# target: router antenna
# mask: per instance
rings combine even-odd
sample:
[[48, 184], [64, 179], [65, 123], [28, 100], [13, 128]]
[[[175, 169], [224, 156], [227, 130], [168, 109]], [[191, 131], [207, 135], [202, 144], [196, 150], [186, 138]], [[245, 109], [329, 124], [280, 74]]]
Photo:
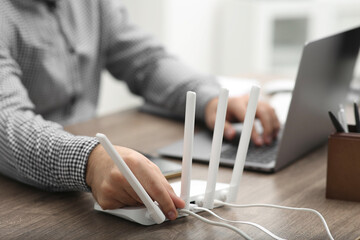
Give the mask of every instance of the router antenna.
[[181, 188], [181, 192], [180, 196], [185, 202], [185, 209], [189, 210], [190, 204], [190, 191], [191, 173], [192, 161], [193, 149], [194, 133], [195, 115], [196, 97], [196, 93], [189, 91], [187, 92], [186, 101], [185, 120], [184, 133], [183, 156], [182, 161], [182, 165]]
[[250, 139], [251, 133], [253, 126], [255, 115], [260, 92], [260, 86], [253, 86], [251, 90], [248, 104], [242, 131], [240, 140], [236, 156], [233, 172], [231, 180], [228, 194], [226, 202], [235, 202], [237, 197], [239, 187], [243, 172], [244, 165], [246, 158], [248, 148]]
[[204, 200], [204, 207], [209, 209], [213, 209], [214, 205], [214, 199], [216, 183], [221, 151], [225, 121], [227, 106], [227, 102], [229, 93], [228, 89], [221, 89], [217, 107], [216, 119], [215, 124], [212, 143], [212, 147], [211, 151], [209, 169], [207, 183]]
[[165, 216], [160, 209], [152, 200], [146, 191], [132, 172], [125, 162], [105, 135], [97, 132], [96, 136], [99, 141], [102, 145], [111, 158], [129, 183], [133, 189], [142, 201], [146, 207], [152, 219], [158, 224], [159, 224], [165, 221]]

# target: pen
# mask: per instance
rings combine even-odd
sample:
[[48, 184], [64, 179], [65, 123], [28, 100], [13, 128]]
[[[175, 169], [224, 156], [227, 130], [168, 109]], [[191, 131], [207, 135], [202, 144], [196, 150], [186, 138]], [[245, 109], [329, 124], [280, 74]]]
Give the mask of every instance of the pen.
[[356, 132], [360, 132], [360, 122], [359, 113], [358, 106], [356, 102], [354, 102], [354, 112], [355, 118]]
[[344, 129], [340, 123], [331, 111], [328, 112], [331, 120], [337, 132], [342, 133], [340, 132], [344, 132]]
[[342, 104], [339, 105], [338, 117], [339, 121], [343, 127], [344, 128], [344, 132], [346, 133], [350, 132], [349, 131], [346, 118], [345, 113], [345, 111]]

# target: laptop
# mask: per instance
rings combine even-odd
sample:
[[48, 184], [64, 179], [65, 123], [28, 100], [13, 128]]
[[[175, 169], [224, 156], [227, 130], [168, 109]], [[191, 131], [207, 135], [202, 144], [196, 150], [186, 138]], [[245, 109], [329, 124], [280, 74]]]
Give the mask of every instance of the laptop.
[[[333, 129], [327, 111], [337, 112], [340, 103], [344, 103], [350, 88], [360, 44], [360, 27], [358, 27], [307, 43], [304, 47], [285, 123], [280, 131], [279, 137], [271, 146], [257, 147], [250, 144], [245, 164], [245, 169], [267, 172], [275, 172], [287, 166], [311, 151], [325, 144]], [[211, 149], [212, 134], [209, 130], [195, 133], [194, 140], [193, 161], [209, 162]], [[234, 163], [238, 142], [232, 143], [223, 141], [220, 165], [233, 167]], [[159, 154], [166, 157], [182, 158], [182, 139], [158, 150]]]

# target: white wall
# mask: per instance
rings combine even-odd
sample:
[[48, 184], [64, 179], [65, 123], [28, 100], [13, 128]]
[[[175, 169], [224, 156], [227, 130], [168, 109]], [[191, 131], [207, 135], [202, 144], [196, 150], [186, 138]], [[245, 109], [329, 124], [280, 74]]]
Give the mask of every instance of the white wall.
[[[216, 74], [215, 70], [216, 47], [219, 46], [218, 41], [217, 31], [219, 20], [219, 3], [223, 0], [122, 0], [129, 10], [130, 20], [138, 25], [145, 31], [150, 33], [163, 44], [169, 52], [177, 56], [189, 65], [202, 72]], [[128, 92], [126, 87], [123, 83], [115, 81], [109, 74], [104, 73], [103, 76], [98, 109], [98, 115], [102, 115], [140, 105], [142, 100]]]
[[179, 57], [190, 65], [201, 71], [211, 73], [213, 72], [215, 54], [219, 46], [219, 39], [218, 32], [220, 20], [220, 11], [223, 0], [122, 0], [128, 8], [131, 19], [145, 30], [149, 32], [165, 45], [168, 51]]
[[224, 0], [225, 8], [223, 15], [224, 23], [221, 29], [222, 40], [219, 72], [226, 75], [236, 75], [251, 72], [266, 74], [285, 74], [294, 76], [296, 72], [302, 49], [304, 43], [320, 37], [353, 27], [360, 25], [360, 1], [356, 0], [323, 0], [301, 1], [257, 0], [259, 1], [245, 0]]
[[98, 104], [97, 115], [100, 116], [112, 113], [118, 111], [128, 109], [139, 106], [144, 102], [141, 98], [130, 93], [125, 83], [120, 81], [115, 80], [108, 72], [104, 71], [102, 75], [100, 93]]
[[[289, 76], [295, 75], [302, 48], [303, 42], [340, 30], [360, 25], [360, 0], [308, 0], [304, 1], [264, 0], [123, 0], [129, 11], [130, 17], [134, 22], [153, 35], [166, 46], [168, 50], [196, 69], [203, 72], [217, 75], [240, 76], [244, 74], [285, 74]], [[123, 84], [114, 81], [105, 73], [99, 101], [99, 115], [105, 114], [139, 105], [143, 102], [138, 98], [131, 95]], [[307, 18], [306, 29], [302, 29], [301, 24], [291, 20], [303, 17]], [[357, 73], [360, 77], [360, 61], [358, 61]], [[296, 23], [292, 27], [291, 23]]]

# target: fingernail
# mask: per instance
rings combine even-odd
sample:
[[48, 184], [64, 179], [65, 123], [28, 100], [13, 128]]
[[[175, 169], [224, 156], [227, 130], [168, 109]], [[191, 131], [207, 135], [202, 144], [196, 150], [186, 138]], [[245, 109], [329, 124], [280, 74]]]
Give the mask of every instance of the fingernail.
[[169, 211], [167, 215], [167, 218], [171, 220], [177, 219], [176, 218], [176, 216], [174, 212], [173, 211]]
[[268, 136], [267, 138], [266, 136], [266, 142], [267, 144], [271, 144], [272, 140], [272, 138]]

